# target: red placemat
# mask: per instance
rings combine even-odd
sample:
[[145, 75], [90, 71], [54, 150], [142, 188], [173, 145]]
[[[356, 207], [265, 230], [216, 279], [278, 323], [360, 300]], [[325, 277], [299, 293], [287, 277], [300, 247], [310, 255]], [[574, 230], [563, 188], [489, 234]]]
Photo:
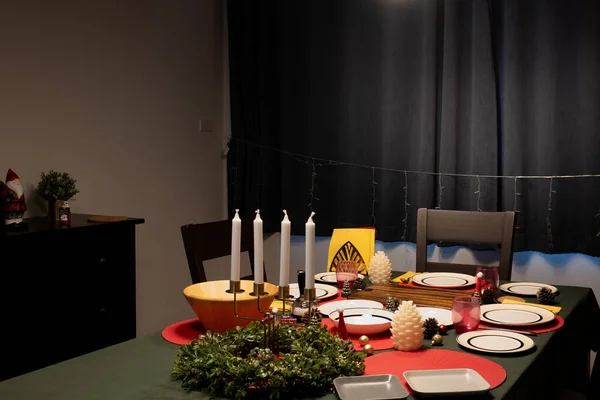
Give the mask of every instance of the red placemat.
[[[393, 349], [393, 343], [391, 339], [391, 331], [387, 331], [380, 334], [372, 336], [369, 336], [369, 343], [373, 346], [375, 350]], [[324, 318], [321, 323], [328, 328], [332, 334], [337, 333], [337, 329], [329, 318]], [[362, 351], [364, 347], [359, 343], [359, 336], [349, 335], [349, 340], [351, 340], [356, 350]]]
[[185, 320], [171, 325], [165, 328], [162, 332], [162, 337], [167, 341], [174, 344], [181, 345], [189, 343], [193, 340], [198, 338], [200, 334], [204, 334], [207, 332], [198, 318], [192, 318], [194, 319]]
[[498, 364], [494, 362], [481, 357], [466, 353], [454, 351], [438, 349], [424, 349], [416, 351], [410, 352], [395, 351], [382, 353], [368, 357], [365, 361], [365, 375], [392, 374], [397, 376], [408, 390], [412, 393], [411, 389], [404, 378], [403, 373], [409, 370], [431, 370], [461, 368], [469, 368], [474, 370], [480, 374], [490, 385], [492, 389], [503, 383], [506, 378], [506, 372], [504, 368]]
[[553, 331], [558, 329], [564, 325], [564, 320], [561, 316], [556, 315], [554, 320], [543, 324], [532, 327], [528, 327], [503, 325], [496, 325], [480, 322], [480, 325], [485, 327], [492, 328], [497, 327], [525, 331], [539, 334]]

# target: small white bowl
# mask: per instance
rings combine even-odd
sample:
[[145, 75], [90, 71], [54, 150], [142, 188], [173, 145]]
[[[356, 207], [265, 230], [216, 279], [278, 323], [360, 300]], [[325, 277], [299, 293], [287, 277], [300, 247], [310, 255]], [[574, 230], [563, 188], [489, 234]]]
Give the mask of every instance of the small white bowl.
[[[390, 329], [392, 320], [394, 313], [386, 310], [370, 308], [352, 308], [344, 311], [344, 320], [348, 333], [354, 335], [375, 335]], [[338, 311], [334, 311], [329, 314], [329, 317], [336, 328], [338, 327], [339, 317]]]

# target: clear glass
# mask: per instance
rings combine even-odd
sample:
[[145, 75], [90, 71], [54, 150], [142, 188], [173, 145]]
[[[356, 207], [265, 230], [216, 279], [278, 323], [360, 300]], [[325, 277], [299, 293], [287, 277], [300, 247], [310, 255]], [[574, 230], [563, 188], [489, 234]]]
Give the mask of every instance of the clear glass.
[[336, 278], [339, 289], [342, 289], [345, 281], [348, 281], [350, 289], [353, 290], [354, 288], [354, 282], [358, 276], [358, 263], [354, 261], [339, 261], [336, 266]]
[[477, 266], [477, 277], [481, 271], [482, 276], [479, 286], [478, 284], [478, 289], [480, 296], [484, 290], [492, 290], [494, 296], [496, 296], [499, 285], [499, 275], [497, 266]]
[[480, 304], [478, 298], [471, 296], [460, 296], [455, 298], [454, 297], [452, 308], [452, 316], [454, 328], [457, 334], [477, 330], [480, 322]]

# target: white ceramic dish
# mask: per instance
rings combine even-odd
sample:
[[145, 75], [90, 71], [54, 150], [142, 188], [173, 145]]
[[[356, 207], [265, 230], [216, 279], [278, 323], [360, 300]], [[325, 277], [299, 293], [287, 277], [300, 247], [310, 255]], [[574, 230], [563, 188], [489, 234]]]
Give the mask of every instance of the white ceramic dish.
[[533, 296], [537, 295], [538, 290], [542, 287], [546, 287], [550, 289], [552, 293], [556, 293], [559, 291], [556, 287], [546, 284], [531, 282], [511, 282], [499, 286], [499, 289], [507, 293], [526, 296]]
[[333, 380], [334, 386], [341, 400], [375, 400], [402, 399], [407, 398], [409, 394], [396, 375], [386, 374], [381, 375], [338, 377]]
[[358, 308], [362, 308], [383, 309], [384, 307], [382, 303], [376, 301], [370, 300], [357, 300], [338, 300], [329, 302], [323, 305], [319, 305], [319, 311], [323, 314], [328, 316], [333, 312], [340, 308], [345, 310]]
[[428, 318], [435, 318], [439, 325], [445, 325], [449, 327], [453, 325], [452, 315], [452, 311], [449, 309], [440, 308], [436, 307], [417, 307], [417, 309], [421, 315], [423, 321]]
[[[356, 336], [363, 335], [375, 335], [390, 329], [392, 320], [394, 313], [386, 310], [369, 308], [357, 308], [355, 309], [349, 309], [344, 311], [344, 320], [348, 333]], [[338, 328], [339, 316], [338, 311], [334, 311], [328, 315], [335, 327]]]
[[[335, 284], [337, 285], [336, 273], [334, 272], [322, 272], [324, 273], [319, 273], [315, 275], [315, 279], [316, 281], [328, 284]], [[358, 278], [364, 279], [365, 277], [364, 275], [360, 274], [358, 274]]]
[[486, 393], [490, 390], [491, 386], [481, 375], [474, 370], [467, 368], [462, 368], [458, 369], [420, 370], [411, 370], [403, 373], [404, 378], [413, 391], [423, 397], [429, 396], [450, 395], [454, 396], [463, 395], [473, 395]]
[[473, 331], [464, 333], [457, 336], [457, 340], [458, 344], [468, 349], [480, 352], [500, 354], [507, 354], [523, 352], [532, 348], [536, 345], [531, 338], [519, 333], [500, 330], [489, 330], [485, 330]]
[[416, 284], [424, 286], [447, 288], [459, 288], [468, 287], [476, 284], [476, 278], [470, 275], [457, 273], [432, 272], [430, 273], [424, 273], [413, 276], [412, 281]]
[[[315, 288], [316, 298], [319, 300], [323, 300], [331, 298], [337, 296], [338, 292], [337, 288], [330, 285], [315, 283]], [[288, 286], [290, 286], [290, 295], [294, 300], [300, 296], [300, 291], [297, 283], [292, 283]]]
[[555, 320], [555, 313], [546, 309], [525, 304], [488, 304], [481, 306], [480, 310], [481, 316], [481, 321], [491, 325], [526, 326], [533, 326], [542, 324]]

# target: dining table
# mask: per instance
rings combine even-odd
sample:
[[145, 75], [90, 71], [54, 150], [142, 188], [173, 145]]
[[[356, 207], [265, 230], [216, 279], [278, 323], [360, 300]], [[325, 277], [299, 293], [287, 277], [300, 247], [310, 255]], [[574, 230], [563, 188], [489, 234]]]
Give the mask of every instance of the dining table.
[[[67, 399], [104, 400], [213, 399], [207, 391], [190, 391], [182, 388], [181, 382], [172, 380], [171, 375], [179, 346], [166, 341], [158, 331], [16, 377], [0, 382], [0, 399], [21, 400], [63, 400]], [[557, 303], [561, 308], [560, 315], [564, 320], [564, 325], [559, 329], [531, 337], [536, 345], [532, 351], [509, 355], [473, 353], [457, 344], [455, 331], [451, 328], [444, 337], [442, 345], [435, 348], [460, 352], [470, 352], [499, 364], [507, 372], [505, 381], [485, 394], [482, 398], [497, 399], [540, 399], [553, 398], [564, 389], [593, 393], [592, 398], [600, 398], [598, 368], [594, 368], [594, 375], [589, 379], [589, 351], [597, 351], [600, 343], [597, 330], [600, 320], [600, 309], [592, 288], [572, 286], [556, 286], [558, 290]], [[14, 346], [53, 346], [45, 342], [42, 329], [37, 343], [15, 343]], [[333, 387], [331, 392], [321, 398], [325, 399], [338, 399]], [[87, 332], [65, 332], [64, 335], [85, 335]], [[431, 340], [424, 340], [423, 347], [429, 349]], [[536, 303], [535, 297], [528, 297], [526, 301]], [[45, 327], [45, 329], [61, 329], [58, 327]], [[409, 399], [418, 398], [410, 394]]]

